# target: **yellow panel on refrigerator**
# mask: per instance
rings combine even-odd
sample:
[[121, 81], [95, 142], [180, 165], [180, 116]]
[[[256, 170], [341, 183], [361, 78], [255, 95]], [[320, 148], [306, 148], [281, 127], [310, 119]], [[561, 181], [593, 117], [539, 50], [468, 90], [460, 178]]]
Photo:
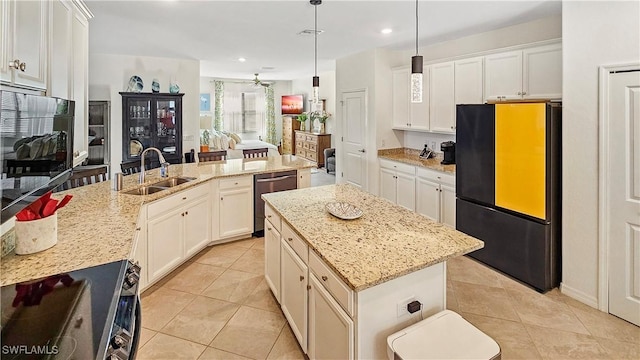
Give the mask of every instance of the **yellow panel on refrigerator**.
[[545, 160], [546, 156], [545, 103], [522, 103], [518, 104], [495, 104], [495, 204], [500, 207], [542, 219], [546, 218], [545, 204], [546, 174]]

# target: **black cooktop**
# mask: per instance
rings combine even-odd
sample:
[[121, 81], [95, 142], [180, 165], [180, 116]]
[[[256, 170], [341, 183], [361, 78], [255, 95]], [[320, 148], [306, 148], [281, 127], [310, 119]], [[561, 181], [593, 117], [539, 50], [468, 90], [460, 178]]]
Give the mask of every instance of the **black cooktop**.
[[114, 321], [116, 309], [125, 272], [128, 264], [126, 259], [106, 264], [21, 283], [4, 286], [0, 289], [1, 323], [1, 339], [0, 354], [2, 359], [94, 359], [104, 353], [110, 330]]

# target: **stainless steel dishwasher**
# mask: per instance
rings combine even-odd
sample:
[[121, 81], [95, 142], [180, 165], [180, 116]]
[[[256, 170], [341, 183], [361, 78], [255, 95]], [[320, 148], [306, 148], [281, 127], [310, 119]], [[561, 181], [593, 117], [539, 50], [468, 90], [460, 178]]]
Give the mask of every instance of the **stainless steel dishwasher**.
[[296, 169], [291, 171], [287, 171], [261, 174], [254, 175], [254, 231], [253, 235], [259, 237], [264, 235], [265, 206], [264, 201], [261, 197], [262, 194], [290, 190], [297, 189], [297, 173]]

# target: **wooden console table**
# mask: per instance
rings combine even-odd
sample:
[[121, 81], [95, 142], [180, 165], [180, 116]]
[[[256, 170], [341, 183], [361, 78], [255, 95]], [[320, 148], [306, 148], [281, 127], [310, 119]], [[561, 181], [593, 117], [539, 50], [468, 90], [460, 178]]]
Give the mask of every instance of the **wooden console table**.
[[331, 147], [331, 134], [319, 134], [298, 130], [295, 133], [295, 146], [296, 144], [295, 152], [296, 156], [302, 157], [306, 159], [317, 163], [318, 168], [323, 167], [325, 163], [324, 154], [324, 149]]

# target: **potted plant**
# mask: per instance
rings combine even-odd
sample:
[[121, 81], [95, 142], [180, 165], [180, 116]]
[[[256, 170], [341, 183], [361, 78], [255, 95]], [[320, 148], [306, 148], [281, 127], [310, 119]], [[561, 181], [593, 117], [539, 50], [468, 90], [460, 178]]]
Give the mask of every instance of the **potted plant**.
[[325, 132], [325, 123], [327, 119], [331, 117], [331, 114], [323, 110], [324, 111], [316, 111], [311, 113], [312, 122], [313, 121], [318, 120], [319, 124], [319, 130], [318, 128], [319, 133], [324, 134]]
[[296, 117], [296, 120], [300, 122], [301, 124], [299, 129], [306, 130], [305, 122], [308, 120], [308, 114], [303, 112]]
[[200, 151], [203, 152], [208, 152], [209, 150], [210, 138], [210, 134], [209, 132], [207, 129], [203, 130], [200, 139]]

